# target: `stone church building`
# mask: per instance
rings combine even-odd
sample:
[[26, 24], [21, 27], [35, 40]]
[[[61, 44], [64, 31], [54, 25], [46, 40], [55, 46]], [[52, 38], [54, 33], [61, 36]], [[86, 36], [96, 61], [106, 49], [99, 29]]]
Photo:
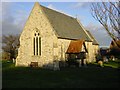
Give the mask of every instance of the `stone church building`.
[[35, 4], [30, 14], [22, 32], [20, 38], [20, 46], [18, 50], [18, 55], [16, 59], [16, 66], [30, 66], [31, 63], [34, 62], [38, 63], [38, 67], [42, 67], [46, 65], [50, 65], [52, 66], [53, 61], [57, 60], [58, 61], [64, 61], [68, 59], [68, 58], [71, 54], [75, 54], [76, 56], [80, 54], [78, 53], [85, 52], [86, 54], [86, 60], [87, 62], [91, 62], [95, 60], [95, 54], [96, 54], [98, 49], [98, 45], [99, 45], [92, 35], [87, 31], [77, 19], [59, 12], [48, 8], [41, 5], [38, 4], [40, 3], [35, 3]]

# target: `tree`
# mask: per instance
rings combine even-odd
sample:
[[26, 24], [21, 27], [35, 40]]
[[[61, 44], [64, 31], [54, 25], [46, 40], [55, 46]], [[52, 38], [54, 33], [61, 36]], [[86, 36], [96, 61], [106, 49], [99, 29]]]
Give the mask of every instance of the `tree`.
[[10, 60], [10, 56], [9, 53], [5, 52], [0, 53], [2, 54], [2, 58], [1, 56], [2, 60]]
[[2, 50], [7, 53], [9, 53], [10, 57], [10, 61], [11, 60], [14, 58], [16, 58], [16, 55], [20, 44], [19, 39], [19, 35], [6, 35], [8, 36], [4, 35], [3, 34], [2, 41]]
[[120, 46], [115, 42], [118, 40], [120, 40], [120, 36], [119, 38], [120, 32], [120, 25], [119, 27], [120, 23], [120, 17], [119, 19], [120, 10], [120, 2], [95, 2], [91, 4], [91, 12], [93, 13], [91, 13], [94, 18], [102, 25], [109, 35], [118, 46], [120, 49]]

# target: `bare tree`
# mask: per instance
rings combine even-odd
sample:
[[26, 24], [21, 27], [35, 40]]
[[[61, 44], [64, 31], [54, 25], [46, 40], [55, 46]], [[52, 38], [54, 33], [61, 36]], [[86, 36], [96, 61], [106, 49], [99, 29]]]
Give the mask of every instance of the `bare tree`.
[[[119, 34], [120, 36], [120, 29], [119, 24], [120, 26], [120, 20], [119, 16], [120, 12], [120, 2], [95, 2], [91, 4], [91, 12], [93, 13], [91, 13], [94, 18], [102, 25], [109, 35], [117, 45], [116, 40], [119, 40], [120, 39]], [[119, 44], [118, 47], [120, 47]]]
[[19, 35], [6, 35], [8, 36], [4, 35], [2, 37], [2, 50], [7, 53], [9, 53], [10, 57], [10, 59], [16, 58], [17, 50], [18, 52], [19, 42]]

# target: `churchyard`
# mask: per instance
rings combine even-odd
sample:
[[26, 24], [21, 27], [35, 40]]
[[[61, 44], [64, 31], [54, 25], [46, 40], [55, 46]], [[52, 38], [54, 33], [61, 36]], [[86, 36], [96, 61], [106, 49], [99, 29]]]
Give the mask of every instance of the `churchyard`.
[[119, 88], [120, 86], [119, 87], [120, 81], [119, 83], [120, 77], [120, 67], [119, 69], [120, 60], [116, 61], [111, 61], [104, 63], [103, 62], [103, 67], [101, 67], [97, 64], [99, 63], [93, 63], [89, 64], [85, 67], [79, 67], [81, 68], [75, 67], [69, 67], [61, 68], [61, 69], [56, 71], [52, 70], [44, 69], [38, 67], [32, 68], [34, 67], [15, 67], [14, 63], [13, 63], [10, 61], [2, 61], [2, 88]]

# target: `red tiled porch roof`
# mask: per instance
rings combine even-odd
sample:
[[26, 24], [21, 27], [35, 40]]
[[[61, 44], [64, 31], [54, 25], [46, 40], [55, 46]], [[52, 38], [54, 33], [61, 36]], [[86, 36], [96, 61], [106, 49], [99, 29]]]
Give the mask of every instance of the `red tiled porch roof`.
[[71, 41], [66, 53], [80, 53], [82, 49], [82, 46], [84, 42], [84, 40], [73, 40]]

